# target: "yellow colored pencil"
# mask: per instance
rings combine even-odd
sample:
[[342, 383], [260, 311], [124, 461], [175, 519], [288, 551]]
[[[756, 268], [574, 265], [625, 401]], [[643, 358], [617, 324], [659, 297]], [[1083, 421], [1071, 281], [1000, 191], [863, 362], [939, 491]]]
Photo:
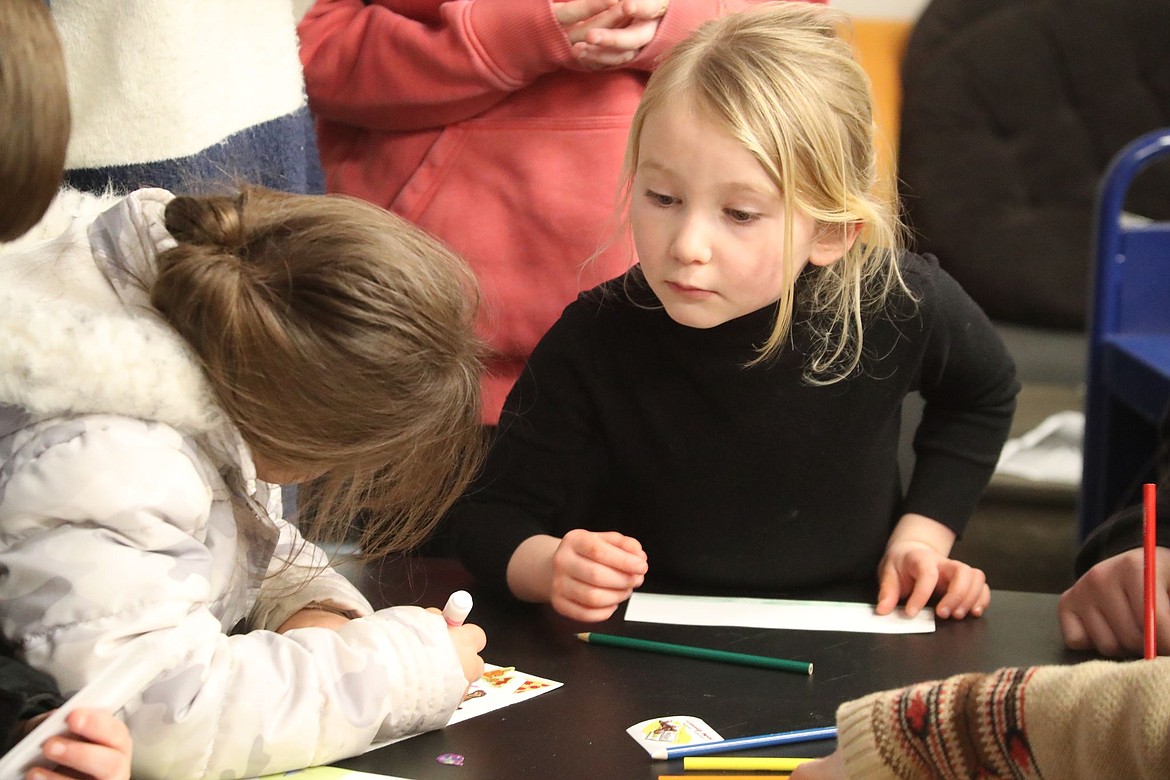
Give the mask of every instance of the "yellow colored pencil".
[[729, 775], [727, 774], [709, 775], [697, 775], [693, 774], [679, 775], [662, 775], [658, 776], [657, 780], [765, 780], [790, 780], [791, 774], [759, 774], [754, 773], [750, 774]]
[[685, 771], [697, 770], [736, 771], [763, 771], [792, 772], [801, 764], [815, 760], [811, 758], [752, 757], [692, 756], [683, 758]]

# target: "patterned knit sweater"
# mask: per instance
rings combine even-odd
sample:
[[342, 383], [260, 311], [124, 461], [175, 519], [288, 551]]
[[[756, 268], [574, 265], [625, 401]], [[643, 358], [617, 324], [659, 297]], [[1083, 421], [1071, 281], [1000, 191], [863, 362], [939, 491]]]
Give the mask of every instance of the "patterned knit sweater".
[[1050, 780], [1073, 780], [1103, 777], [1160, 780], [1170, 777], [1170, 657], [1147, 661], [1116, 662], [1096, 661], [1076, 665], [1002, 669], [990, 674], [966, 674], [871, 695], [842, 705], [837, 712], [840, 745], [849, 778], [980, 778], [1046, 778]]

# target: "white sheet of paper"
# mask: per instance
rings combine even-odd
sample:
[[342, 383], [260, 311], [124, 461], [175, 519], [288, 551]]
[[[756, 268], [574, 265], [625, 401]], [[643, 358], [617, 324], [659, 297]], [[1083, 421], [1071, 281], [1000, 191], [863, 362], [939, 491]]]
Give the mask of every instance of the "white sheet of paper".
[[707, 626], [733, 626], [784, 629], [899, 634], [932, 632], [936, 629], [933, 609], [924, 609], [914, 618], [907, 617], [900, 609], [889, 615], [876, 616], [872, 604], [847, 602], [811, 601], [755, 598], [694, 596], [647, 593], [634, 593], [628, 603], [625, 615], [626, 621]]

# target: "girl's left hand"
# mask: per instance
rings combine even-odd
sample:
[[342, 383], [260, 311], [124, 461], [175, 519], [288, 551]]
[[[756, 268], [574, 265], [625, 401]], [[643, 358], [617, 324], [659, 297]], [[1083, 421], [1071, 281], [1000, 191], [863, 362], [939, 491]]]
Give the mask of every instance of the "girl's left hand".
[[910, 617], [916, 615], [936, 592], [943, 594], [935, 608], [935, 614], [942, 619], [962, 619], [968, 616], [980, 617], [990, 602], [990, 591], [983, 571], [947, 557], [929, 545], [911, 540], [890, 542], [879, 566], [879, 588], [876, 614], [883, 615], [892, 612], [902, 598], [906, 598], [905, 611]]
[[847, 777], [842, 756], [839, 750], [820, 760], [800, 764], [790, 776], [790, 780], [846, 780]]
[[67, 716], [66, 721], [71, 734], [51, 737], [45, 741], [43, 751], [46, 758], [56, 763], [63, 773], [41, 768], [29, 770], [26, 780], [67, 780], [71, 778], [82, 778], [86, 780], [130, 780], [132, 741], [126, 725], [108, 712], [78, 707]]

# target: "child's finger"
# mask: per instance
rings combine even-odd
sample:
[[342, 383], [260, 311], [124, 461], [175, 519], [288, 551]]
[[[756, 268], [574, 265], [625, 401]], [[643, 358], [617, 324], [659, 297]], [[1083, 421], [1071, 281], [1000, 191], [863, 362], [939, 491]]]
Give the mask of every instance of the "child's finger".
[[635, 578], [639, 575], [633, 575], [598, 562], [583, 558], [578, 558], [568, 562], [563, 571], [564, 579], [580, 583], [583, 587], [596, 588], [604, 590], [627, 590], [635, 587]]
[[630, 575], [644, 575], [648, 569], [646, 557], [639, 543], [633, 540], [637, 545], [636, 550], [629, 549], [625, 540], [630, 538], [613, 531], [596, 534], [578, 549], [579, 553], [594, 561], [617, 571]]
[[87, 708], [76, 708], [65, 718], [71, 732], [92, 742], [108, 746], [129, 755], [132, 743], [128, 728], [123, 721], [106, 711]]
[[1123, 657], [1139, 650], [1141, 646], [1141, 631], [1130, 631], [1127, 624], [1113, 621], [1099, 610], [1091, 609], [1079, 615], [1089, 639], [1089, 649], [1094, 649], [1099, 653], [1108, 657]]
[[971, 609], [971, 615], [977, 618], [982, 616], [990, 603], [991, 597], [990, 587], [985, 581], [976, 603]]
[[595, 28], [586, 33], [585, 40], [589, 44], [618, 51], [635, 52], [649, 44], [653, 39], [658, 27], [658, 19], [634, 21], [626, 27], [614, 28]]
[[555, 611], [564, 616], [580, 622], [600, 622], [609, 618], [616, 610], [621, 600], [594, 606], [583, 604], [555, 592], [551, 600], [551, 604]]
[[570, 0], [566, 2], [555, 2], [551, 4], [555, 18], [563, 26], [570, 26], [589, 19], [616, 4], [618, 0]]
[[68, 737], [55, 736], [46, 740], [43, 750], [46, 757], [64, 768], [76, 771], [84, 777], [101, 778], [105, 780], [125, 780], [129, 779], [130, 758], [127, 753], [103, 744], [98, 744]]
[[1059, 610], [1059, 620], [1066, 645], [1070, 648], [1076, 650], [1085, 650], [1090, 648], [1090, 642], [1088, 632], [1079, 614], [1070, 610]]
[[927, 603], [933, 594], [938, 582], [938, 569], [934, 566], [928, 566], [924, 567], [920, 564], [916, 564], [917, 574], [914, 578], [912, 590], [906, 600], [904, 610], [909, 617], [915, 617]]
[[641, 544], [636, 538], [625, 535], [618, 532], [603, 532], [602, 537], [616, 546], [630, 553], [641, 557], [645, 560], [646, 556]]
[[627, 587], [607, 588], [592, 586], [582, 582], [573, 580], [565, 580], [557, 590], [562, 597], [579, 605], [586, 608], [599, 608], [616, 606], [626, 600], [632, 594], [632, 589]]
[[632, 17], [643, 19], [655, 19], [664, 16], [669, 6], [669, 0], [623, 0], [622, 7], [623, 12]]
[[937, 616], [944, 618], [964, 619], [980, 600], [985, 584], [985, 576], [981, 570], [953, 561], [945, 561], [940, 567], [940, 578], [947, 588], [935, 609]]
[[879, 616], [891, 613], [896, 607], [901, 596], [900, 580], [897, 570], [892, 566], [886, 566], [880, 576], [878, 596], [875, 611]]

